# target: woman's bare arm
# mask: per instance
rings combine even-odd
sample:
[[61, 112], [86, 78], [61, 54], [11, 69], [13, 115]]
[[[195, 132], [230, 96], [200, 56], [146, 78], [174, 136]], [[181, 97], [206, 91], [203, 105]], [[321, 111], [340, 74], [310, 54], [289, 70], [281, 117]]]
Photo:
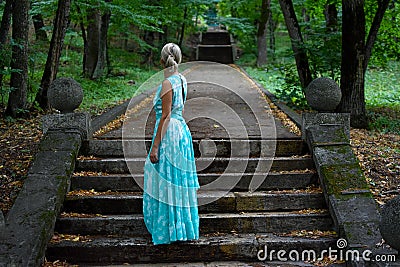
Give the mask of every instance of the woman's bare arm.
[[167, 80], [164, 80], [162, 84], [161, 96], [162, 102], [162, 114], [157, 130], [156, 136], [153, 143], [152, 149], [150, 153], [150, 159], [152, 163], [154, 163], [158, 162], [158, 153], [159, 145], [167, 129], [169, 122], [172, 105], [172, 97], [173, 95], [171, 83]]

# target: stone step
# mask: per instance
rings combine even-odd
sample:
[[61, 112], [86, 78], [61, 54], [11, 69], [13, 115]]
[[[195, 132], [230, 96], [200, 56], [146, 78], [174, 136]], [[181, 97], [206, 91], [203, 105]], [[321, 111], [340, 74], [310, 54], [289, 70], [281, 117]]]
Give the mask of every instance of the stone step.
[[[304, 262], [296, 262], [288, 261], [284, 262], [280, 261], [269, 261], [265, 263], [261, 262], [255, 262], [233, 261], [214, 261], [212, 262], [195, 262], [187, 263], [189, 262], [176, 263], [178, 262], [170, 263], [151, 263], [131, 264], [133, 265], [127, 263], [122, 265], [101, 265], [104, 267], [124, 267], [128, 266], [143, 267], [314, 267], [317, 265]], [[340, 265], [338, 264], [330, 265], [332, 267], [347, 266], [344, 264]], [[84, 265], [87, 266], [97, 266], [95, 265]]]
[[206, 45], [230, 45], [232, 41], [229, 32], [224, 32], [218, 31], [216, 32], [206, 32], [201, 34], [201, 44]]
[[[268, 211], [290, 211], [308, 209], [326, 209], [326, 205], [324, 197], [322, 193], [316, 192], [312, 193], [298, 190], [292, 192], [288, 191], [279, 192], [279, 191], [264, 192], [258, 191], [252, 193], [248, 192], [219, 192], [213, 191], [205, 192], [199, 189], [198, 196], [199, 212], [204, 213], [217, 212], [226, 213]], [[142, 193], [138, 192], [122, 193], [109, 192], [105, 194], [95, 195], [68, 194], [64, 203], [64, 212], [70, 212], [92, 214], [142, 214]]]
[[[250, 173], [259, 172], [264, 173], [268, 171], [288, 171], [310, 169], [314, 169], [314, 164], [310, 156], [303, 156], [301, 157], [286, 157], [264, 158], [202, 158], [196, 159], [196, 164], [198, 173]], [[78, 160], [75, 169], [77, 171], [84, 171], [114, 173], [129, 173], [130, 170], [133, 174], [139, 174], [143, 173], [144, 162], [145, 162], [144, 158], [131, 158], [127, 159], [123, 158], [115, 158], [93, 159], [90, 158]]]
[[[307, 150], [304, 142], [300, 139], [268, 140], [216, 140], [205, 139], [201, 140], [193, 140], [193, 145], [195, 153], [195, 157], [205, 156], [228, 157], [259, 157], [262, 150], [264, 155], [277, 156], [284, 156], [303, 155]], [[151, 144], [151, 140], [98, 140], [94, 139], [85, 142], [80, 153], [87, 156], [90, 155], [101, 157], [123, 157], [125, 156], [130, 158], [139, 157], [146, 157]]]
[[197, 60], [200, 61], [205, 61], [216, 62], [224, 64], [233, 64], [234, 62], [234, 53], [233, 49], [234, 49], [233, 45], [198, 45], [197, 48]]
[[[124, 267], [128, 266], [143, 267], [314, 267], [317, 265], [305, 262], [301, 262], [285, 261], [286, 262], [278, 261], [259, 262], [239, 261], [213, 261], [211, 262], [205, 261], [201, 262], [179, 262], [181, 263], [176, 262], [168, 263], [149, 263], [133, 264], [125, 263], [122, 265], [114, 265], [116, 264], [108, 265], [101, 265], [103, 267]], [[345, 267], [347, 264], [330, 264], [329, 267]], [[86, 267], [94, 266], [98, 266], [100, 265], [85, 264]]]
[[73, 264], [77, 263], [84, 264], [102, 264], [147, 263], [178, 262], [217, 261], [259, 261], [259, 257], [263, 257], [266, 249], [268, 254], [267, 260], [270, 260], [270, 254], [272, 260], [276, 260], [278, 250], [285, 250], [287, 259], [289, 254], [295, 257], [298, 255], [300, 260], [303, 252], [304, 257], [315, 254], [318, 259], [322, 250], [327, 250], [335, 244], [336, 238], [329, 238], [325, 237], [315, 238], [287, 237], [282, 237], [267, 233], [261, 234], [222, 234], [215, 236], [201, 236], [199, 240], [186, 242], [180, 242], [167, 245], [153, 245], [148, 238], [142, 237], [128, 238], [130, 237], [98, 237], [86, 236], [83, 241], [62, 240], [58, 242], [52, 242], [48, 245], [46, 257], [49, 261], [59, 260], [68, 262]]
[[[85, 176], [73, 176], [71, 180], [71, 190], [89, 190], [93, 189], [98, 192], [107, 191], [116, 191], [120, 192], [133, 191], [141, 191], [143, 184], [143, 175], [131, 175], [125, 174], [109, 175], [105, 174], [104, 176], [99, 175]], [[280, 190], [289, 189], [303, 189], [317, 183], [317, 174], [312, 171], [307, 172], [289, 172], [283, 173], [269, 172], [257, 190], [269, 190], [276, 189]], [[227, 181], [236, 181], [232, 190], [237, 191], [248, 191], [250, 183], [253, 177], [253, 174], [243, 174], [243, 175], [232, 173], [231, 174], [227, 173], [223, 175], [214, 173], [201, 173], [198, 174], [199, 182], [201, 186], [209, 184], [213, 182], [212, 186], [210, 185], [210, 189], [221, 190], [226, 189]]]
[[[264, 212], [224, 214], [212, 213], [204, 214], [200, 214], [200, 234], [221, 233], [247, 233], [270, 232], [279, 233], [290, 232], [296, 230], [315, 230], [328, 231], [333, 229], [333, 222], [328, 212], [318, 211], [314, 213], [284, 212]], [[55, 231], [62, 234], [97, 235], [139, 236], [150, 236], [144, 223], [143, 216], [138, 214], [126, 215], [84, 215], [63, 213], [63, 217], [58, 219]]]

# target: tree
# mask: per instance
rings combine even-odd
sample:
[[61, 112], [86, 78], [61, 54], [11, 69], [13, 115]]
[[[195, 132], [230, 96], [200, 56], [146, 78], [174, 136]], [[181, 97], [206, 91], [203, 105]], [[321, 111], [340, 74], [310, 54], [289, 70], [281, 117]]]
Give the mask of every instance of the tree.
[[38, 93], [36, 94], [35, 101], [38, 102], [40, 107], [45, 110], [49, 109], [49, 104], [47, 96], [47, 92], [50, 85], [52, 81], [56, 78], [58, 70], [59, 65], [59, 61], [64, 41], [65, 34], [69, 24], [69, 16], [70, 12], [71, 0], [59, 0], [57, 12], [53, 24], [54, 25], [52, 37], [45, 67], [42, 77], [40, 87]]
[[[87, 47], [84, 52], [84, 76], [92, 79], [96, 79], [103, 76], [104, 72], [107, 67], [107, 51], [108, 31], [111, 15], [111, 13], [108, 9], [103, 12], [98, 7], [94, 7], [88, 11], [87, 16], [88, 25], [86, 33], [82, 33], [86, 38], [86, 43], [85, 47]], [[105, 0], [105, 2], [110, 2], [113, 0]]]
[[301, 31], [294, 8], [292, 0], [279, 0], [284, 17], [285, 21], [291, 41], [292, 47], [294, 54], [295, 59], [298, 73], [301, 85], [304, 89], [312, 81], [312, 77], [309, 65], [307, 53], [303, 47], [304, 42], [302, 36]]
[[10, 85], [11, 89], [5, 114], [14, 117], [20, 116], [27, 107], [27, 98], [28, 76], [28, 31], [29, 27], [28, 18], [28, 14], [30, 6], [30, 0], [19, 0], [13, 2], [12, 23], [12, 36], [14, 43], [12, 50], [12, 56], [11, 69], [15, 70], [11, 74]]
[[6, 0], [0, 27], [0, 49], [1, 53], [0, 62], [0, 87], [2, 87], [3, 79], [3, 74], [4, 76], [3, 70], [7, 63], [6, 61], [7, 57], [5, 55], [6, 51], [5, 46], [8, 41], [8, 36], [11, 24], [12, 8], [13, 0]]
[[46, 41], [47, 43], [48, 39], [47, 34], [44, 28], [45, 26], [42, 14], [36, 14], [32, 16], [32, 18], [35, 30], [36, 40], [42, 41]]
[[366, 128], [368, 124], [366, 113], [364, 85], [365, 79], [365, 74], [371, 54], [372, 49], [382, 20], [385, 12], [388, 6], [389, 0], [382, 0], [378, 1], [378, 6], [367, 40], [366, 37], [366, 21], [364, 9], [364, 0], [342, 0], [342, 48], [341, 83], [342, 98], [337, 110], [340, 112], [350, 113], [351, 119], [351, 126], [359, 128]]
[[257, 39], [257, 52], [258, 50], [257, 59], [257, 66], [260, 67], [266, 64], [267, 64], [267, 42], [268, 22], [270, 18], [270, 12], [271, 14], [270, 5], [270, 0], [262, 0], [260, 16], [258, 20]]

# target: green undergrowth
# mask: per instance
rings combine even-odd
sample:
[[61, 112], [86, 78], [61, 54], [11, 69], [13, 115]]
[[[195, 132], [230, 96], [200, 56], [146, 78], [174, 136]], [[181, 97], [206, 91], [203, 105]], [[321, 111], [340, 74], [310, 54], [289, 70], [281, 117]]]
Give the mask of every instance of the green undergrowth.
[[80, 68], [77, 68], [75, 63], [79, 62], [81, 55], [75, 54], [70, 55], [68, 58], [64, 58], [64, 62], [68, 62], [68, 64], [63, 64], [60, 68], [59, 77], [66, 76], [76, 79], [81, 85], [84, 91], [84, 98], [79, 110], [83, 111], [87, 111], [93, 114], [98, 114], [124, 101], [133, 97], [138, 94], [138, 90], [141, 84], [142, 84], [159, 70], [158, 69], [142, 66], [138, 63], [139, 59], [136, 54], [121, 50], [111, 50], [110, 55], [112, 68], [110, 74], [105, 77], [96, 80], [92, 80], [82, 77]]
[[[389, 62], [385, 68], [378, 68], [370, 67], [366, 73], [365, 82], [365, 94], [367, 113], [370, 122], [369, 125], [370, 129], [386, 133], [393, 133], [400, 134], [400, 62]], [[281, 100], [285, 102], [291, 107], [301, 111], [309, 108], [306, 104], [303, 92], [299, 89], [292, 86], [288, 86], [284, 67], [275, 67], [257, 68], [248, 64], [250, 62], [244, 62], [243, 66], [247, 73], [258, 82], [266, 89], [272, 93]]]

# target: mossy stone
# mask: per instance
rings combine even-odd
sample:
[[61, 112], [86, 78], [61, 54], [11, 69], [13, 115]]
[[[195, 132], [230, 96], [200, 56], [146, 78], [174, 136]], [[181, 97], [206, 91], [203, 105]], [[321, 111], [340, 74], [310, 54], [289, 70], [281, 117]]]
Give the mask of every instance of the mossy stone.
[[397, 197], [387, 202], [383, 208], [381, 214], [380, 231], [382, 236], [387, 244], [388, 244], [393, 248], [400, 251], [400, 196]]

